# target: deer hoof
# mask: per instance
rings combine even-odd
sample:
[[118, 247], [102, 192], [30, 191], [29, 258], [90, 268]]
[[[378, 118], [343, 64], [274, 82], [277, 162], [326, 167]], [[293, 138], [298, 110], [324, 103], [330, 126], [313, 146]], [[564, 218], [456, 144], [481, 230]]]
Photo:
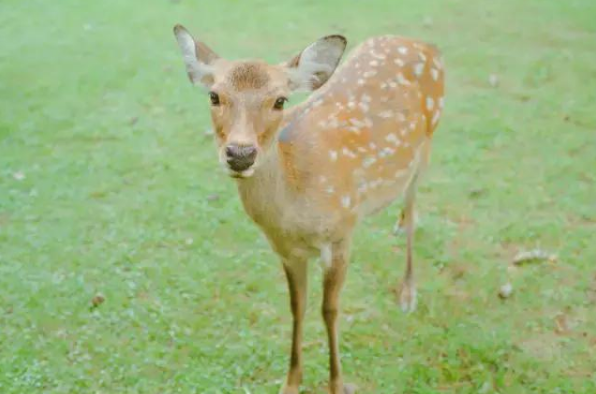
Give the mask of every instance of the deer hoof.
[[335, 384], [330, 387], [329, 393], [332, 394], [355, 394], [357, 389], [356, 385], [352, 384]]
[[280, 394], [299, 394], [299, 387], [295, 386], [290, 386], [284, 385], [281, 389], [279, 393]]
[[411, 313], [415, 311], [417, 306], [417, 293], [415, 285], [403, 283], [403, 284], [399, 293], [399, 301], [401, 309], [405, 313]]

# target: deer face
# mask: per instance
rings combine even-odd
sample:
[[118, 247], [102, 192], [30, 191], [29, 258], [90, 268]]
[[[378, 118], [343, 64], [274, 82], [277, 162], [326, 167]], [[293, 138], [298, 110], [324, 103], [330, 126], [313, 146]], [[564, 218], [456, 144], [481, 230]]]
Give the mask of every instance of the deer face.
[[252, 176], [275, 146], [276, 137], [284, 116], [284, 104], [293, 92], [301, 90], [315, 90], [327, 81], [335, 69], [345, 49], [346, 41], [342, 36], [328, 36], [317, 41], [289, 61], [278, 65], [271, 65], [258, 60], [236, 61], [228, 61], [219, 57], [203, 43], [195, 40], [182, 26], [176, 25], [174, 31], [184, 59], [191, 83], [203, 86], [206, 90], [210, 104], [212, 121], [216, 138], [220, 163], [226, 168], [230, 176], [237, 178], [246, 178]]

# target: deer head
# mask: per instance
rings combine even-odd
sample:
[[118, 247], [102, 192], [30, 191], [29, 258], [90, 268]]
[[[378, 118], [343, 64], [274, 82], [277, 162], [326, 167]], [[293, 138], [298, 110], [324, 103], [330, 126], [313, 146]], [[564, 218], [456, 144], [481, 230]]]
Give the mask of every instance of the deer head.
[[320, 87], [331, 77], [346, 47], [346, 39], [338, 35], [327, 36], [317, 40], [287, 62], [273, 65], [260, 60], [241, 60], [232, 61], [221, 58], [205, 44], [194, 39], [184, 27], [177, 25], [174, 30], [186, 67], [189, 78], [193, 84], [204, 87], [208, 95], [220, 162], [234, 178], [246, 178], [252, 176], [264, 160], [271, 149], [275, 149], [274, 142], [284, 117], [284, 105], [291, 94], [297, 91], [313, 91]]

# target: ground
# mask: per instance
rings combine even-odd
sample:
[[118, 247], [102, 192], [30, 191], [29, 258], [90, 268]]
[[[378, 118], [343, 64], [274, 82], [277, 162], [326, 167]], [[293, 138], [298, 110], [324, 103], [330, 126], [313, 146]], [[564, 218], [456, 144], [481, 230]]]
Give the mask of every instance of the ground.
[[[391, 33], [417, 37], [433, 42], [443, 51], [448, 75], [445, 115], [435, 137], [432, 165], [419, 194], [420, 226], [416, 233], [415, 256], [419, 286], [419, 310], [407, 316], [400, 312], [394, 291], [404, 267], [404, 240], [390, 235], [400, 204], [366, 221], [357, 230], [351, 267], [342, 301], [342, 350], [345, 375], [367, 393], [596, 393], [596, 171], [596, 3], [591, 0], [548, 1], [544, 0], [314, 1], [64, 1], [3, 0], [0, 7], [0, 393], [276, 393], [285, 374], [290, 341], [290, 316], [282, 268], [259, 232], [242, 211], [233, 183], [219, 168], [209, 127], [206, 95], [189, 85], [171, 28], [181, 22], [224, 56], [285, 60], [318, 37], [332, 33], [346, 34], [351, 48], [368, 36]], [[322, 393], [327, 375], [327, 351], [319, 312], [321, 271], [313, 263], [306, 331], [304, 393]], [[515, 253], [536, 247], [559, 255], [556, 262], [539, 262], [508, 270]], [[499, 288], [510, 280], [514, 291], [505, 301], [498, 297]]]

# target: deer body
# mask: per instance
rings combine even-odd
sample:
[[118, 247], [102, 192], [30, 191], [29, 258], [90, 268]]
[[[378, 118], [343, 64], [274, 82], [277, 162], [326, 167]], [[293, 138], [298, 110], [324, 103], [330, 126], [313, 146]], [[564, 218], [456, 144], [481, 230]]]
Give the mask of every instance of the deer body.
[[[345, 47], [345, 38], [338, 36], [328, 36], [314, 43], [288, 62], [275, 66], [256, 61], [226, 61], [221, 59], [204, 44], [196, 41], [181, 27], [176, 27], [175, 32], [185, 59], [190, 80], [210, 89], [213, 122], [222, 164], [237, 181], [238, 190], [246, 212], [266, 235], [272, 247], [281, 258], [288, 282], [293, 320], [293, 329], [290, 368], [281, 394], [297, 394], [302, 377], [302, 331], [306, 300], [308, 259], [319, 255], [324, 264], [322, 315], [326, 326], [329, 344], [330, 378], [329, 387], [331, 394], [346, 394], [355, 392], [354, 386], [344, 383], [341, 371], [338, 326], [339, 296], [347, 270], [353, 229], [360, 219], [383, 208], [403, 194], [405, 203], [400, 222], [407, 235], [406, 271], [400, 296], [401, 308], [409, 312], [415, 308], [415, 290], [412, 259], [413, 227], [413, 206], [417, 182], [428, 161], [432, 135], [443, 107], [443, 67], [439, 52], [433, 47], [418, 41], [390, 36], [373, 38], [358, 47], [350, 58], [333, 74]], [[285, 94], [300, 88], [317, 90], [307, 101], [287, 111], [282, 111]]]
[[428, 157], [432, 133], [437, 124], [443, 105], [443, 71], [438, 52], [428, 45], [397, 37], [388, 36], [369, 40], [356, 49], [353, 54], [334, 74], [329, 81], [305, 102], [291, 110], [282, 126], [276, 149], [271, 152], [260, 173], [237, 184], [245, 210], [267, 235], [276, 250], [288, 254], [297, 253], [311, 257], [331, 242], [344, 238], [360, 218], [380, 210], [402, 195]]

